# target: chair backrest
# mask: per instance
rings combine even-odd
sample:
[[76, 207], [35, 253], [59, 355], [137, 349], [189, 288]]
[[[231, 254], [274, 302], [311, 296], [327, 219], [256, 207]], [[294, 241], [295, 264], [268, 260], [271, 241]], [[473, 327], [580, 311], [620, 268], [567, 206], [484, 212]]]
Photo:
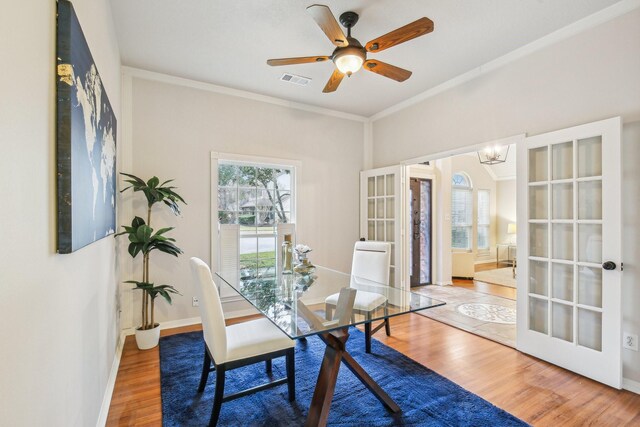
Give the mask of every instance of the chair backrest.
[[204, 338], [207, 345], [216, 364], [224, 363], [227, 355], [227, 342], [225, 321], [222, 306], [217, 287], [214, 282], [212, 276], [209, 266], [199, 258], [193, 257], [190, 260], [193, 280], [195, 283], [196, 291], [199, 301], [199, 307], [201, 315]]
[[351, 275], [386, 285], [390, 284], [389, 283], [391, 246], [389, 242], [367, 241], [357, 241], [354, 248]]

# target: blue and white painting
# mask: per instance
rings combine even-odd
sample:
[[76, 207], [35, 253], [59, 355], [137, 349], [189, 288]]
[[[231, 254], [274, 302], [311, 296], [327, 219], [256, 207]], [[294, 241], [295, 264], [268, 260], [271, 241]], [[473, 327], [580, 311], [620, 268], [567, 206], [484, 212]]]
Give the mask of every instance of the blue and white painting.
[[58, 0], [57, 75], [57, 133], [58, 177], [58, 253], [70, 253], [115, 232], [116, 168], [116, 118], [73, 7], [69, 1]]

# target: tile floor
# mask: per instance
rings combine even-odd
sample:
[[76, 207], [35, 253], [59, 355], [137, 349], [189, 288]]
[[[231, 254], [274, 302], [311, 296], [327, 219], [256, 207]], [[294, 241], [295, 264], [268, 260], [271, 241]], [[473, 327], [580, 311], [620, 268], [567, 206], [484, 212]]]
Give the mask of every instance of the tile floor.
[[480, 303], [495, 304], [516, 309], [516, 301], [501, 297], [481, 293], [468, 289], [450, 286], [429, 285], [425, 286], [412, 288], [412, 291], [446, 302], [445, 306], [416, 312], [419, 314], [497, 342], [515, 348], [516, 340], [516, 325], [487, 322], [466, 316], [458, 312], [457, 308], [460, 304], [473, 302]]

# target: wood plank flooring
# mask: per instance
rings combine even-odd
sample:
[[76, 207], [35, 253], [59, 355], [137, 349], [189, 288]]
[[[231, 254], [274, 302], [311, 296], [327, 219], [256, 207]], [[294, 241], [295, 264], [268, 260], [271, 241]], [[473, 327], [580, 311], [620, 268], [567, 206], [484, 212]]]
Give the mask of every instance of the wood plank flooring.
[[[627, 391], [619, 391], [521, 353], [515, 350], [416, 314], [408, 314], [391, 319], [392, 337], [386, 337], [383, 331], [376, 333], [376, 338], [487, 400], [535, 426], [640, 426], [640, 396]], [[138, 351], [133, 337], [127, 337], [111, 404], [107, 426], [161, 426], [161, 413], [159, 359], [158, 349]], [[200, 325], [163, 331], [163, 335], [198, 330]]]
[[[516, 299], [516, 289], [508, 287], [474, 280], [460, 279], [453, 279], [453, 286], [469, 289], [479, 292], [502, 297], [514, 300]], [[494, 262], [479, 264], [475, 265], [475, 272], [491, 270], [496, 268], [496, 263]]]

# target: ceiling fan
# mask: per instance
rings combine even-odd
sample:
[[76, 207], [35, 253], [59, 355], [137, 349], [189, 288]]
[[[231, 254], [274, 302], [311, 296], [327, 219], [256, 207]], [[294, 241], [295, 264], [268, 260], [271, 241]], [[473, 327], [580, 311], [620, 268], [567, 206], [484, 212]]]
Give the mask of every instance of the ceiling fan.
[[350, 76], [364, 65], [365, 69], [402, 83], [413, 74], [407, 70], [376, 60], [367, 59], [367, 53], [376, 53], [433, 31], [434, 23], [428, 18], [424, 17], [370, 41], [363, 47], [357, 39], [351, 37], [351, 29], [357, 22], [359, 17], [357, 13], [350, 11], [342, 13], [339, 18], [340, 22], [347, 30], [346, 37], [327, 5], [310, 5], [307, 10], [322, 30], [336, 47], [331, 56], [318, 56], [272, 59], [267, 60], [267, 65], [274, 66], [322, 62], [332, 59], [336, 68], [322, 91], [328, 93], [336, 90], [345, 75]]

